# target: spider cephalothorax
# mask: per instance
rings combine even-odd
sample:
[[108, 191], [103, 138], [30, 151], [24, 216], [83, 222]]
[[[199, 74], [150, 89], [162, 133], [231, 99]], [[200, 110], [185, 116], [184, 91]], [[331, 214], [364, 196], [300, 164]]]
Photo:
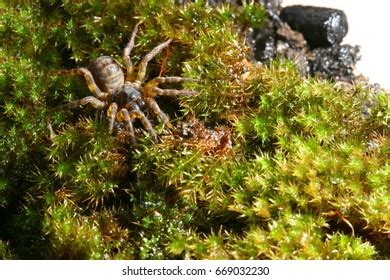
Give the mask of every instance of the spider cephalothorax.
[[154, 98], [159, 95], [169, 96], [188, 95], [196, 94], [197, 92], [188, 90], [162, 89], [157, 87], [161, 83], [174, 83], [194, 80], [181, 77], [157, 77], [145, 83], [146, 70], [148, 62], [169, 45], [172, 40], [170, 39], [157, 46], [143, 58], [138, 67], [138, 72], [135, 78], [134, 67], [130, 58], [130, 53], [133, 47], [138, 25], [136, 25], [129, 42], [123, 52], [123, 59], [126, 66], [121, 66], [121, 64], [113, 58], [109, 56], [101, 56], [91, 62], [88, 68], [79, 68], [68, 70], [61, 70], [58, 74], [74, 74], [83, 75], [93, 95], [82, 98], [67, 105], [74, 106], [90, 104], [95, 108], [100, 109], [107, 109], [109, 121], [109, 132], [112, 134], [115, 120], [126, 123], [129, 130], [133, 142], [136, 142], [133, 124], [133, 120], [138, 118], [154, 140], [157, 136], [149, 120], [143, 111], [144, 109], [149, 108], [165, 125], [170, 126], [168, 115], [162, 112]]

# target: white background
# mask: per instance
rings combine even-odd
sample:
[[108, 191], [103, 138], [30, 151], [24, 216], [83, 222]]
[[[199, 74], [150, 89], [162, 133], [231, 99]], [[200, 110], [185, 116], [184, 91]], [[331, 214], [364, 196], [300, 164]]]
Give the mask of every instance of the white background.
[[379, 84], [386, 89], [390, 89], [390, 76], [389, 72], [390, 64], [390, 1], [384, 0], [372, 0], [368, 1], [360, 0], [282, 0], [282, 6], [297, 4], [319, 6], [335, 8], [344, 10], [348, 19], [349, 31], [343, 42], [353, 45], [360, 45], [362, 58], [357, 64], [357, 70], [369, 78], [370, 82]]
[[[0, 279], [53, 280], [76, 280], [81, 279], [85, 280], [89, 279], [100, 280], [180, 280], [287, 280], [291, 279], [308, 280], [335, 280], [342, 279], [365, 280], [374, 280], [387, 279], [390, 274], [390, 261], [310, 261], [272, 261], [268, 260], [264, 261], [259, 260], [257, 261], [229, 261], [225, 260], [217, 261], [104, 261], [19, 261], [0, 261]], [[126, 272], [128, 267], [134, 269], [144, 267], [148, 269], [157, 269], [168, 268], [172, 269], [180, 267], [183, 273], [190, 269], [205, 269], [208, 274], [195, 276], [185, 275], [177, 276], [173, 275], [167, 276], [145, 276], [123, 275], [123, 268]], [[269, 275], [223, 275], [217, 271], [223, 272], [224, 268], [232, 267], [255, 268], [267, 266], [269, 269]]]

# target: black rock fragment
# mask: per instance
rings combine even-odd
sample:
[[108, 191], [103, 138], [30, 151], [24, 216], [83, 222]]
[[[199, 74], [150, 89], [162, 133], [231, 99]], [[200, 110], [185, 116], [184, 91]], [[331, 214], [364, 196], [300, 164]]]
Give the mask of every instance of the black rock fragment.
[[276, 35], [276, 30], [282, 23], [278, 15], [281, 7], [280, 6], [281, 0], [260, 0], [260, 2], [265, 8], [268, 18], [264, 25], [259, 29], [253, 29], [252, 35], [253, 39], [253, 47], [255, 58], [260, 61], [264, 62], [272, 60], [277, 54], [276, 49], [277, 40]]
[[275, 37], [275, 29], [273, 21], [267, 21], [262, 28], [258, 29], [254, 29], [252, 33], [253, 41], [253, 46], [254, 54], [256, 59], [263, 62], [268, 61], [274, 58], [276, 54], [276, 50], [275, 46], [276, 42]]
[[[228, 3], [237, 5], [242, 6], [242, 0], [207, 0], [206, 2], [211, 5], [223, 4]], [[266, 7], [272, 9], [276, 9], [280, 7], [281, 0], [259, 0], [259, 3], [264, 5]], [[194, 0], [175, 0], [175, 3], [179, 4], [183, 4], [187, 2], [194, 2]]]
[[306, 76], [309, 70], [309, 66], [305, 55], [308, 50], [307, 43], [302, 34], [298, 32], [291, 29], [287, 23], [279, 23], [276, 32], [276, 36], [277, 40], [276, 47], [276, 54], [280, 57], [284, 57], [294, 62], [299, 72], [302, 76]]
[[328, 48], [317, 48], [306, 54], [307, 59], [309, 67], [309, 72], [312, 76], [316, 75], [324, 79], [329, 79], [337, 81], [341, 81], [350, 82], [355, 78], [354, 72], [355, 64], [360, 58], [359, 52], [360, 48], [359, 46], [343, 45], [335, 45]]
[[328, 47], [335, 44], [340, 44], [342, 40], [348, 32], [348, 25], [347, 18], [344, 12], [340, 10], [328, 8], [309, 6], [294, 5], [292, 6], [288, 6], [282, 9], [280, 13], [280, 18], [289, 24], [291, 28], [302, 33], [311, 48], [324, 47]]
[[276, 11], [280, 10], [280, 8], [282, 0], [260, 0], [259, 3], [263, 5], [267, 10]]
[[[252, 47], [254, 54], [256, 60], [266, 64], [273, 60], [282, 58], [290, 60], [295, 64], [300, 74], [305, 77], [309, 75], [331, 80], [349, 83], [357, 79], [354, 72], [356, 62], [360, 59], [359, 50], [359, 46], [341, 45], [340, 44], [348, 31], [348, 24], [346, 15], [343, 11], [335, 9], [320, 7], [293, 5], [283, 8], [281, 6], [281, 0], [259, 0], [257, 1], [265, 7], [268, 19], [260, 29], [253, 28], [249, 31], [253, 40], [246, 42]], [[207, 3], [212, 6], [225, 3], [241, 6], [243, 2], [242, 0], [208, 0]], [[176, 3], [194, 2], [194, 0], [175, 0]]]
[[278, 5], [273, 6], [277, 8], [273, 10], [271, 5], [265, 5], [267, 16], [268, 14], [268, 19], [265, 25], [260, 29], [253, 29], [253, 46], [255, 58], [260, 61], [268, 63], [269, 62], [276, 57], [284, 57], [294, 62], [302, 76], [306, 76], [308, 69], [307, 61], [304, 54], [307, 52], [308, 48], [307, 43], [302, 34], [299, 32], [292, 30], [289, 25], [280, 19]]

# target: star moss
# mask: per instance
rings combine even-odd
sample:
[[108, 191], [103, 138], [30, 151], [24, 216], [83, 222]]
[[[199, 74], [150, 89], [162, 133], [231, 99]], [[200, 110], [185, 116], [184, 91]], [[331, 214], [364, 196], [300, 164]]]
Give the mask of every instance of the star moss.
[[[252, 259], [385, 259], [390, 257], [390, 243], [389, 94], [383, 91], [374, 93], [364, 86], [356, 85], [349, 89], [316, 78], [302, 79], [292, 63], [281, 60], [265, 65], [253, 64], [250, 48], [246, 45], [248, 27], [260, 28], [267, 19], [262, 6], [253, 3], [238, 7], [228, 5], [211, 6], [202, 1], [175, 6], [172, 1], [114, 1], [109, 4], [98, 1], [54, 1], [32, 1], [14, 6], [11, 2], [0, 4], [0, 111], [0, 257], [6, 259], [175, 259], [179, 258]], [[131, 147], [125, 129], [110, 136], [104, 114], [89, 108], [52, 109], [90, 94], [82, 77], [57, 76], [57, 70], [89, 65], [89, 61], [103, 54], [112, 56], [119, 60], [133, 28], [140, 21], [140, 26], [132, 56], [135, 65], [152, 48], [169, 38], [174, 39], [169, 48], [150, 63], [148, 77], [181, 75], [200, 81], [184, 83], [183, 87], [200, 92], [196, 96], [182, 97], [179, 102], [163, 99], [157, 100], [172, 119], [173, 129], [168, 130], [154, 121], [160, 139], [154, 143], [138, 126], [139, 146]]]

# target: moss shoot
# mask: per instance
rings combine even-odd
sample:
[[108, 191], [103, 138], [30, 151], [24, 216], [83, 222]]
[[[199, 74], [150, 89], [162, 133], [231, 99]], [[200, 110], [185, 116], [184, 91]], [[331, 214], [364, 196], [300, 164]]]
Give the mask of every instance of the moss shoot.
[[[205, 1], [176, 5], [171, 1], [101, 1], [39, 0], [0, 3], [0, 250], [0, 258], [7, 259], [353, 259], [390, 259], [390, 143], [389, 132], [390, 100], [388, 92], [371, 93], [368, 88], [358, 84], [346, 90], [329, 81], [301, 77], [292, 62], [279, 60], [263, 66], [253, 62], [251, 50], [246, 44], [248, 27], [260, 28], [267, 20], [263, 7], [258, 4], [209, 6]], [[200, 81], [184, 83], [183, 87], [200, 92], [195, 96], [181, 97], [178, 102], [162, 98], [157, 101], [172, 120], [173, 128], [168, 130], [153, 119], [160, 138], [155, 144], [137, 123], [139, 146], [132, 148], [124, 129], [110, 136], [105, 113], [88, 107], [52, 110], [57, 107], [91, 94], [82, 77], [56, 75], [58, 70], [88, 65], [89, 61], [104, 54], [122, 61], [122, 50], [128, 41], [134, 25], [140, 23], [132, 58], [135, 65], [154, 47], [168, 38], [174, 39], [168, 49], [152, 60], [148, 69], [148, 79], [161, 75], [190, 77]]]

